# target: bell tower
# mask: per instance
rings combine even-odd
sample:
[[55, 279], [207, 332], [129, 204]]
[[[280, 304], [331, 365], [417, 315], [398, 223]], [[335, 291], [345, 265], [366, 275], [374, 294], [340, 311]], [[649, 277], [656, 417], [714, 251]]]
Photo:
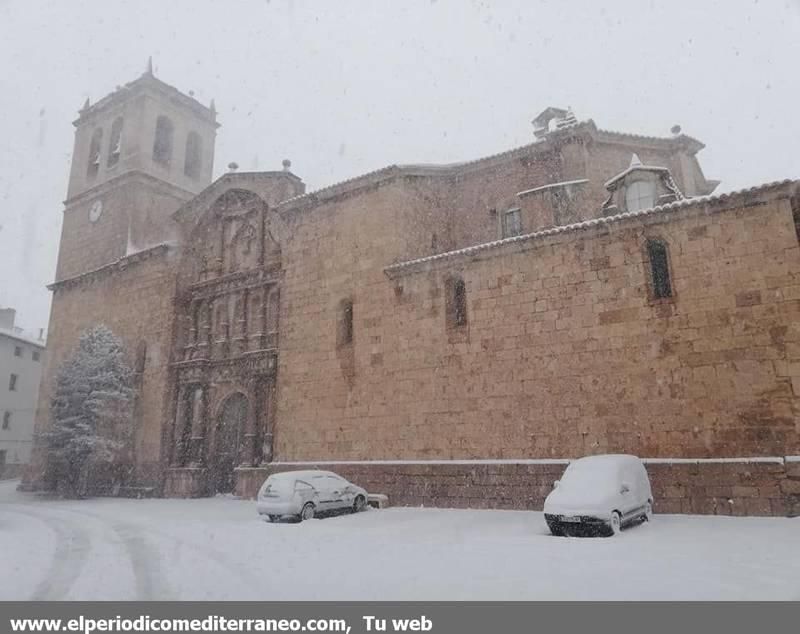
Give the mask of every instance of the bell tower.
[[128, 255], [170, 240], [175, 236], [171, 213], [211, 183], [217, 122], [213, 101], [208, 107], [153, 76], [152, 62], [148, 61], [147, 68], [141, 76], [93, 104], [87, 100], [74, 123], [76, 131], [56, 276], [59, 282], [100, 268]]

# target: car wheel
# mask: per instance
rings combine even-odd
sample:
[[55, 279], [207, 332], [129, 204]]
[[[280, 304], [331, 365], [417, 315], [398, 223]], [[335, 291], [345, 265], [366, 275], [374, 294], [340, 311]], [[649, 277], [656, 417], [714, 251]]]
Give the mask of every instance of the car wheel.
[[276, 515], [270, 515], [269, 517], [269, 521], [274, 523], [278, 521], [280, 516]]
[[354, 513], [358, 513], [364, 511], [366, 507], [366, 500], [363, 495], [358, 495], [355, 500], [353, 505], [353, 509], [352, 509]]
[[315, 509], [313, 503], [309, 502], [304, 505], [301, 512], [300, 519], [302, 521], [313, 519], [315, 515]]
[[558, 523], [552, 522], [554, 523], [548, 523], [548, 526], [553, 536], [562, 537], [566, 534], [564, 530]]
[[609, 527], [611, 531], [611, 535], [618, 535], [621, 531], [621, 516], [619, 512], [615, 511], [612, 514], [610, 522]]
[[647, 522], [651, 521], [652, 519], [653, 514], [652, 503], [648, 501], [646, 505], [645, 506], [645, 510], [643, 516], [643, 520]]

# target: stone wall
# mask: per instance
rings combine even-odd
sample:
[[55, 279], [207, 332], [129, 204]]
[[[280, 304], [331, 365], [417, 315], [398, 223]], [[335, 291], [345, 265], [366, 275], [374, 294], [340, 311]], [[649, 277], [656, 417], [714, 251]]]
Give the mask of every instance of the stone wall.
[[[399, 207], [413, 202], [398, 185], [308, 214], [295, 229], [295, 244], [284, 250], [287, 264], [282, 308], [276, 459], [284, 461], [557, 458], [615, 451], [670, 459], [800, 454], [800, 254], [787, 193], [789, 186], [607, 223], [435, 260], [386, 277], [379, 269], [404, 251], [402, 224], [384, 226]], [[653, 301], [645, 243], [654, 236], [668, 243], [674, 298]], [[445, 312], [446, 278], [460, 274], [467, 285], [468, 327], [455, 332], [447, 328]], [[336, 345], [337, 306], [345, 296], [353, 299], [354, 337], [350, 347]], [[324, 235], [314, 250], [296, 248]]]
[[[240, 470], [237, 493], [243, 497], [254, 498], [266, 477], [272, 473], [296, 469], [318, 468], [333, 471], [370, 492], [387, 494], [391, 506], [419, 506], [452, 508], [541, 510], [546, 496], [552, 489], [553, 482], [561, 477], [568, 461], [509, 462], [389, 463], [356, 463], [303, 465], [277, 464], [265, 469]], [[720, 462], [704, 461], [656, 461], [646, 463], [654, 498], [654, 512], [749, 516], [800, 516], [800, 461], [796, 458], [769, 458], [760, 460]]]
[[[40, 434], [50, 426], [50, 401], [58, 368], [77, 346], [81, 332], [95, 325], [104, 324], [124, 342], [132, 369], [136, 369], [137, 357], [145, 345], [143, 372], [137, 376], [139, 396], [133, 406], [136, 471], [136, 481], [141, 485], [158, 486], [161, 473], [161, 450], [165, 416], [169, 414], [169, 366], [173, 333], [174, 263], [169, 248], [161, 247], [153, 251], [133, 256], [111, 270], [90, 275], [55, 290], [52, 303], [47, 353], [43, 372], [36, 417], [35, 434]], [[26, 472], [23, 485], [27, 488], [43, 488], [47, 461], [46, 447], [35, 442], [32, 460]]]

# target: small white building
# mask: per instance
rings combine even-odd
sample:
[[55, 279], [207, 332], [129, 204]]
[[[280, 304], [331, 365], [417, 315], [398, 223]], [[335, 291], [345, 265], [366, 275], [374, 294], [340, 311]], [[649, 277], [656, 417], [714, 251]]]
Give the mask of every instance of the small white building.
[[45, 349], [45, 344], [41, 331], [38, 338], [32, 336], [15, 326], [16, 311], [10, 308], [0, 309], [0, 479], [20, 477], [24, 465], [30, 460], [36, 407]]

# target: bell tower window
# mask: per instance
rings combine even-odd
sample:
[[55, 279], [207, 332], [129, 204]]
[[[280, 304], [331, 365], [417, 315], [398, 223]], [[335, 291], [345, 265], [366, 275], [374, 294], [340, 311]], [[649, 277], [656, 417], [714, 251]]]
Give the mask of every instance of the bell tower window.
[[109, 146], [109, 153], [107, 161], [107, 166], [112, 167], [119, 162], [121, 151], [121, 144], [123, 121], [122, 117], [117, 117], [112, 124]]
[[90, 143], [88, 166], [87, 174], [89, 178], [94, 178], [98, 173], [100, 165], [100, 156], [103, 132], [102, 128], [98, 128], [93, 131]]
[[153, 149], [153, 161], [168, 167], [172, 158], [173, 146], [174, 126], [171, 120], [165, 116], [159, 116], [157, 120]]
[[202, 158], [202, 139], [197, 132], [192, 131], [188, 134], [186, 142], [185, 154], [184, 171], [185, 175], [191, 178], [197, 178], [200, 174]]

